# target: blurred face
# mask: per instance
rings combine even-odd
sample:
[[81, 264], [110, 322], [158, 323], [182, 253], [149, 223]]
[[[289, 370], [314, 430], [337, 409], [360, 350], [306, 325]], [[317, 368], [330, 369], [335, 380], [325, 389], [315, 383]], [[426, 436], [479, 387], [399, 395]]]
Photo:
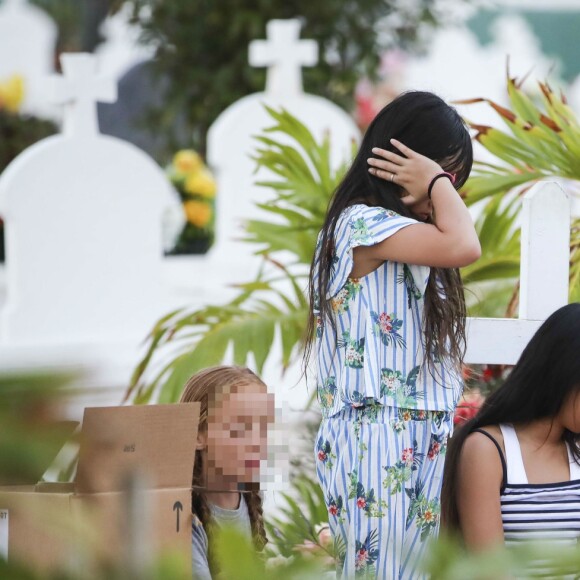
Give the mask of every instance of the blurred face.
[[226, 490], [238, 489], [238, 484], [257, 484], [250, 487], [257, 490], [260, 479], [260, 461], [267, 459], [267, 441], [268, 427], [274, 422], [274, 397], [266, 392], [263, 386], [256, 382], [236, 387], [236, 392], [224, 395], [215, 405], [219, 408], [209, 410], [207, 437], [207, 489]]

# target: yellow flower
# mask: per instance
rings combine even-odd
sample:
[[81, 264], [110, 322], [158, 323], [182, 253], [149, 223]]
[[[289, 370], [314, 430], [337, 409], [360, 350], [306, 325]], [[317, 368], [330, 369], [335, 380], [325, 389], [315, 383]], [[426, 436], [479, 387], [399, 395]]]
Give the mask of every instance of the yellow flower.
[[187, 175], [184, 186], [185, 191], [190, 194], [197, 194], [207, 198], [214, 198], [216, 191], [216, 184], [210, 172], [205, 169]]
[[197, 227], [202, 228], [208, 224], [212, 217], [212, 208], [206, 202], [192, 200], [185, 202], [183, 206], [187, 221]]
[[173, 164], [175, 168], [179, 173], [186, 174], [201, 170], [203, 166], [202, 160], [199, 154], [193, 150], [189, 149], [183, 150], [176, 153], [173, 160]]
[[4, 108], [9, 111], [14, 113], [17, 112], [24, 98], [24, 79], [19, 75], [14, 75], [4, 82], [0, 83], [0, 108]]

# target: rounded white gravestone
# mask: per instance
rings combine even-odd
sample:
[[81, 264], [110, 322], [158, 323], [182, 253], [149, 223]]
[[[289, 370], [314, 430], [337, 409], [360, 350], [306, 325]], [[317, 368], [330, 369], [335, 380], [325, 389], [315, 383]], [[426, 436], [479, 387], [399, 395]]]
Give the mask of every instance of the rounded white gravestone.
[[161, 229], [163, 211], [171, 201], [171, 189], [161, 169], [139, 149], [118, 139], [98, 134], [96, 100], [110, 101], [115, 99], [115, 84], [94, 76], [95, 59], [92, 55], [76, 54], [62, 56], [64, 76], [55, 82], [58, 100], [66, 105], [63, 134], [43, 140], [22, 153], [0, 177], [0, 211], [6, 223], [6, 260], [7, 302], [0, 314], [0, 342], [5, 345], [46, 346], [66, 344], [139, 342], [165, 307], [161, 299], [162, 234]]
[[50, 17], [42, 10], [30, 4], [25, 0], [4, 0], [0, 6], [0, 79], [5, 79], [14, 75], [21, 75], [25, 81], [25, 100], [22, 106], [23, 110], [35, 114], [52, 114], [52, 109], [46, 105], [45, 93], [43, 87], [46, 77], [54, 71], [54, 58], [57, 35], [57, 27]]
[[[302, 87], [301, 66], [314, 66], [317, 62], [317, 46], [312, 40], [299, 40], [300, 24], [299, 20], [272, 20], [267, 25], [267, 41], [253, 41], [250, 46], [249, 60], [252, 66], [268, 66], [266, 91], [243, 98], [224, 111], [211, 127], [208, 136], [208, 161], [218, 180], [216, 244], [204, 260], [204, 275], [198, 288], [192, 293], [198, 299], [196, 306], [221, 303], [234, 297], [232, 284], [250, 281], [256, 276], [261, 260], [253, 254], [255, 247], [236, 241], [243, 235], [242, 222], [247, 219], [273, 219], [258, 208], [255, 204], [269, 202], [273, 195], [272, 190], [254, 185], [256, 181], [273, 178], [264, 168], [255, 174], [255, 163], [251, 158], [259, 143], [253, 138], [275, 123], [265, 109], [264, 105], [277, 109], [284, 108], [299, 119], [320, 140], [328, 134], [334, 168], [351, 158], [352, 142], [360, 140], [360, 134], [353, 120], [345, 111], [326, 99], [304, 93]], [[268, 384], [281, 386], [275, 390], [279, 401], [285, 401], [284, 407], [303, 410], [309, 395], [302, 386], [292, 389], [288, 388], [300, 381], [300, 370], [297, 364], [288, 369], [281, 384], [281, 370], [282, 350], [278, 332], [262, 376]]]
[[244, 97], [225, 110], [210, 128], [208, 135], [208, 161], [218, 181], [216, 244], [206, 259], [206, 275], [204, 279], [210, 301], [230, 297], [228, 285], [248, 281], [256, 273], [259, 261], [253, 254], [254, 248], [236, 241], [243, 233], [242, 226], [244, 219], [264, 217], [255, 204], [270, 201], [272, 191], [253, 184], [265, 176], [265, 170], [255, 173], [255, 163], [251, 158], [258, 144], [254, 137], [275, 123], [265, 110], [264, 104], [277, 109], [284, 108], [294, 115], [312, 131], [318, 140], [328, 133], [332, 152], [332, 162], [336, 166], [350, 158], [352, 142], [361, 138], [353, 119], [339, 107], [325, 99], [304, 93], [302, 89], [301, 66], [314, 66], [317, 61], [317, 45], [311, 40], [299, 40], [300, 24], [298, 20], [272, 20], [267, 25], [268, 41], [253, 41], [250, 46], [250, 64], [269, 67], [265, 92]]

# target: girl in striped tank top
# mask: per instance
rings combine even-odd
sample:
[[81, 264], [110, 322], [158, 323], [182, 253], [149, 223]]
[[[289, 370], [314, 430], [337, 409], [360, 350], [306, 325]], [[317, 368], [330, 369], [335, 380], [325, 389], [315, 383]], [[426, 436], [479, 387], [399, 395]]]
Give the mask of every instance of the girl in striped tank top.
[[475, 550], [490, 549], [504, 542], [509, 546], [525, 541], [550, 540], [565, 544], [578, 544], [580, 536], [580, 303], [574, 303], [559, 309], [546, 320], [528, 344], [504, 385], [490, 396], [477, 416], [457, 430], [449, 445], [443, 485], [443, 516], [445, 525], [452, 530], [460, 532], [467, 546]]

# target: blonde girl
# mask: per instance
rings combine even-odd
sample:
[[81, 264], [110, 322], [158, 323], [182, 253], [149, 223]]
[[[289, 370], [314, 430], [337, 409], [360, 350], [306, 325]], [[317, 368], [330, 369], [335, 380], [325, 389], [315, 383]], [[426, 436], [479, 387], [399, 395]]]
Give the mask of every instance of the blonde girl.
[[251, 538], [257, 550], [261, 551], [267, 542], [263, 519], [262, 497], [259, 490], [260, 462], [266, 458], [267, 428], [273, 419], [273, 397], [267, 391], [266, 385], [250, 369], [233, 366], [217, 366], [200, 371], [191, 377], [185, 385], [180, 402], [201, 402], [200, 419], [193, 475], [192, 508], [194, 519], [192, 534], [192, 549], [194, 577], [201, 580], [210, 580], [218, 572], [212, 551], [212, 536], [217, 526], [234, 525]]

